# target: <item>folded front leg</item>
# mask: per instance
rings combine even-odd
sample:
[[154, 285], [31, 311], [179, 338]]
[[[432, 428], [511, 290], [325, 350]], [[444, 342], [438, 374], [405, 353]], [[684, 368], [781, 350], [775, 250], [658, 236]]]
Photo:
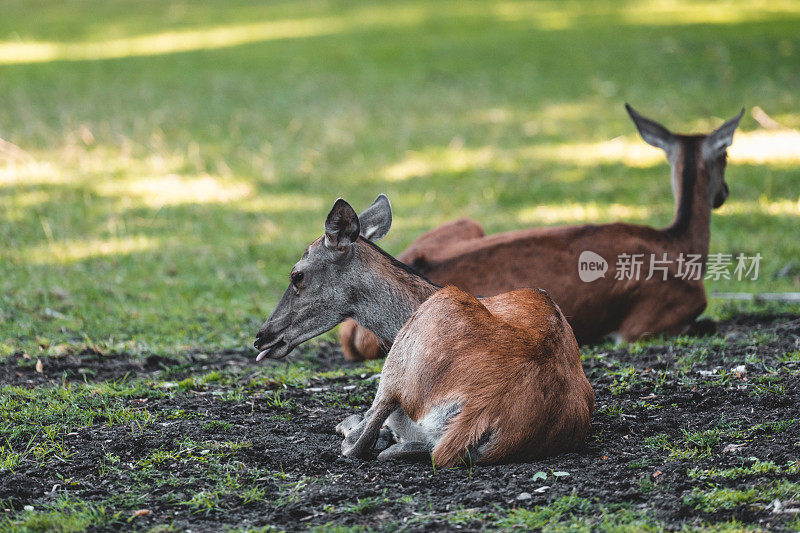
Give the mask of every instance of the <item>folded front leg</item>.
[[412, 441], [395, 444], [385, 450], [378, 455], [378, 460], [388, 460], [393, 459], [411, 461], [417, 461], [426, 460], [430, 461], [432, 450], [428, 443], [419, 441]]
[[376, 441], [382, 426], [386, 419], [396, 407], [396, 402], [390, 401], [374, 404], [365, 417], [345, 438], [342, 444], [342, 454], [348, 457], [366, 457]]

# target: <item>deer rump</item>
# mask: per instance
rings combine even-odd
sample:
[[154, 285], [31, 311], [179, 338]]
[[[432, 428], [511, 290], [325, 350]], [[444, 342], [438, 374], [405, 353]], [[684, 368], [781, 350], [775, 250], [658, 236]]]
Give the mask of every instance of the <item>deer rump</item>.
[[578, 347], [571, 329], [558, 308], [543, 291], [524, 289], [481, 300], [454, 287], [445, 287], [423, 303], [400, 331], [386, 359], [378, 391], [371, 412], [391, 413], [386, 423], [400, 446], [413, 442], [432, 452], [435, 466], [449, 467], [463, 461], [481, 464], [517, 461], [574, 450], [582, 446], [589, 429], [594, 403], [594, 394], [582, 369]]

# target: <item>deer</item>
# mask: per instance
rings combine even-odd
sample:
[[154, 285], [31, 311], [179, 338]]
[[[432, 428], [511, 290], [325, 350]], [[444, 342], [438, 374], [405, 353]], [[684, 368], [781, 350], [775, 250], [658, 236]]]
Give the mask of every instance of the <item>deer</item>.
[[382, 343], [391, 344], [372, 405], [363, 416], [355, 414], [342, 420], [335, 429], [343, 437], [342, 454], [348, 457], [369, 458], [382, 431], [388, 431], [396, 442], [379, 453], [378, 459], [431, 460], [438, 467], [518, 461], [580, 449], [588, 433], [595, 396], [582, 368], [577, 341], [560, 309], [543, 290], [527, 288], [480, 299], [454, 286], [440, 287], [374, 244], [388, 232], [392, 218], [388, 198], [382, 194], [359, 216], [344, 199], [337, 199], [325, 221], [324, 234], [309, 245], [290, 272], [290, 285], [256, 335], [257, 360], [283, 358], [300, 344], [331, 329], [349, 317], [368, 327]]
[[[435, 229], [423, 235], [398, 257], [436, 283], [457, 286], [470, 293], [488, 296], [523, 287], [544, 288], [565, 314], [580, 344], [597, 343], [608, 337], [619, 343], [661, 334], [669, 336], [684, 333], [694, 326], [697, 318], [706, 308], [707, 299], [702, 279], [709, 251], [711, 210], [722, 206], [730, 193], [725, 178], [727, 151], [744, 110], [708, 135], [686, 135], [673, 133], [657, 122], [643, 116], [626, 103], [627, 111], [644, 141], [664, 151], [670, 166], [675, 212], [672, 224], [662, 229], [626, 223], [596, 224], [536, 228], [486, 235], [478, 223], [469, 219], [462, 219]], [[371, 359], [384, 355], [388, 347], [356, 321], [348, 320], [340, 328], [339, 336], [345, 357], [352, 360]], [[658, 276], [627, 279], [613, 261], [624, 254], [641, 256], [647, 260], [673, 260], [669, 265], [660, 264]], [[610, 264], [604, 276], [590, 282], [583, 281], [577, 273], [582, 251], [590, 251]], [[693, 259], [696, 268], [687, 279], [687, 258]]]

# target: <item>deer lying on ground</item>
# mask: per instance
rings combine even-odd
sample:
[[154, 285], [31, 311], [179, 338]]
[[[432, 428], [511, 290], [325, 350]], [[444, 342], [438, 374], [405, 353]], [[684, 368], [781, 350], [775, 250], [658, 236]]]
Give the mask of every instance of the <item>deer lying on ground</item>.
[[[702, 279], [709, 247], [711, 209], [721, 207], [729, 194], [724, 178], [727, 151], [744, 110], [709, 135], [677, 135], [625, 105], [644, 141], [665, 151], [671, 167], [672, 189], [677, 203], [673, 223], [663, 229], [623, 223], [536, 228], [486, 236], [478, 223], [465, 218], [423, 235], [398, 257], [437, 283], [457, 286], [473, 294], [491, 295], [523, 287], [538, 287], [546, 290], [563, 311], [580, 343], [597, 342], [608, 336], [627, 341], [654, 334], [674, 335], [686, 331], [706, 307], [707, 301]], [[340, 338], [345, 356], [350, 359], [375, 358], [385, 353], [386, 346], [367, 330], [350, 319], [340, 327]], [[645, 279], [649, 262], [641, 267], [643, 274], [637, 279], [618, 279], [615, 262], [623, 254], [643, 254], [644, 261], [670, 259], [672, 264], [652, 278]], [[578, 274], [579, 255], [584, 251], [592, 251], [609, 263], [606, 276], [591, 282], [583, 282]], [[698, 273], [687, 279], [678, 260], [692, 256]]]
[[332, 328], [346, 318], [354, 318], [374, 332], [382, 343], [393, 344], [384, 365], [374, 402], [363, 418], [354, 414], [336, 427], [345, 438], [342, 447], [343, 455], [365, 457], [370, 453], [384, 423], [398, 442], [380, 453], [379, 458], [432, 458], [436, 466], [452, 466], [463, 460], [478, 464], [521, 460], [578, 449], [588, 433], [595, 396], [582, 369], [577, 343], [566, 319], [543, 290], [523, 289], [480, 300], [456, 287], [438, 287], [372, 243], [387, 234], [392, 220], [388, 199], [382, 195], [360, 217], [344, 199], [337, 200], [325, 221], [325, 234], [310, 244], [291, 272], [291, 284], [259, 332], [254, 346], [260, 351], [256, 359], [285, 357], [295, 346]]

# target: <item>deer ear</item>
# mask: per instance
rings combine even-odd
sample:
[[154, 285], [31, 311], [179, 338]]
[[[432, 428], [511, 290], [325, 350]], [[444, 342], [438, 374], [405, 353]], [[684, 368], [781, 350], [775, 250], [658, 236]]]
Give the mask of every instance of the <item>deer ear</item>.
[[744, 113], [744, 107], [739, 114], [726, 122], [720, 127], [705, 138], [702, 142], [702, 149], [703, 155], [707, 158], [713, 157], [722, 153], [732, 144], [734, 133]]
[[358, 216], [350, 204], [341, 198], [338, 198], [328, 215], [325, 222], [325, 246], [331, 249], [343, 249], [356, 241], [359, 235], [360, 227]]
[[384, 237], [388, 232], [391, 226], [392, 220], [391, 206], [388, 198], [385, 194], [380, 194], [373, 203], [358, 216], [361, 228], [360, 233], [362, 237], [371, 241], [376, 241]]
[[674, 135], [662, 125], [654, 121], [643, 116], [634, 110], [631, 106], [626, 103], [626, 109], [637, 128], [643, 140], [650, 145], [660, 148], [669, 153], [675, 145], [676, 139]]

